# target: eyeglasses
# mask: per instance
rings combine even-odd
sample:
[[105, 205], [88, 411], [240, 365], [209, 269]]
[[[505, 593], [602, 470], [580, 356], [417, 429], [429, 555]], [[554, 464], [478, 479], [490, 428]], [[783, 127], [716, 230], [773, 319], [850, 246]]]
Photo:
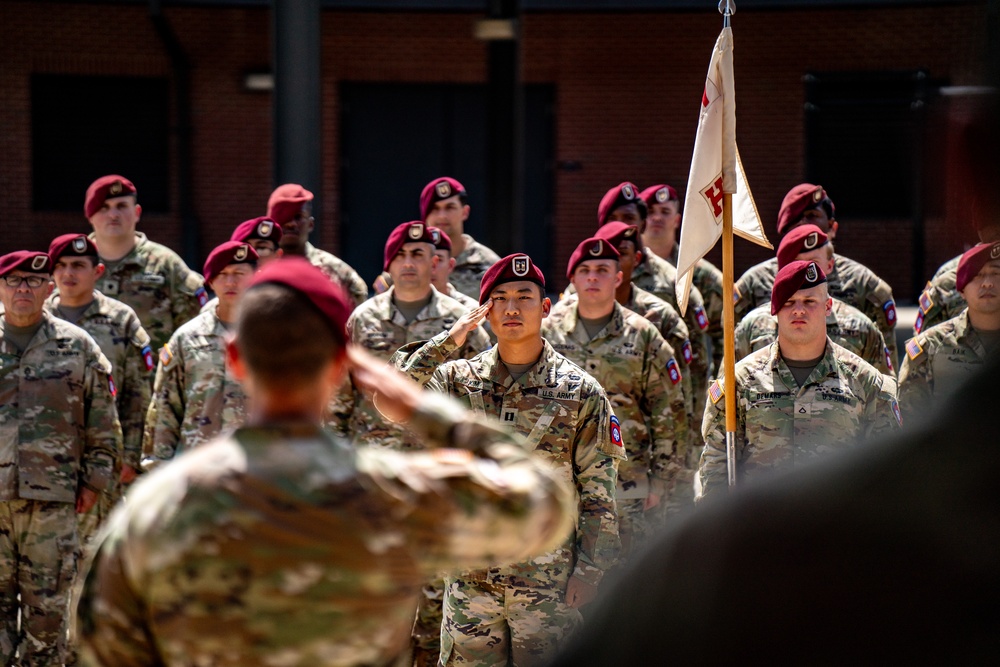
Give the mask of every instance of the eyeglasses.
[[37, 288], [48, 282], [47, 278], [39, 276], [18, 276], [9, 274], [3, 277], [4, 280], [7, 285], [12, 288], [17, 288], [26, 283], [31, 288]]

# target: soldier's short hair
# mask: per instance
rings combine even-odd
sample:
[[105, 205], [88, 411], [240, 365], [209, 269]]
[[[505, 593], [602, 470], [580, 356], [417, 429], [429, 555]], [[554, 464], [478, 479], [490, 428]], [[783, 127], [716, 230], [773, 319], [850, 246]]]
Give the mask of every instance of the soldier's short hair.
[[246, 292], [241, 302], [237, 325], [236, 344], [248, 368], [268, 385], [287, 385], [317, 378], [330, 360], [342, 353], [342, 346], [326, 318], [305, 296], [295, 290], [277, 283], [269, 283], [256, 286]]

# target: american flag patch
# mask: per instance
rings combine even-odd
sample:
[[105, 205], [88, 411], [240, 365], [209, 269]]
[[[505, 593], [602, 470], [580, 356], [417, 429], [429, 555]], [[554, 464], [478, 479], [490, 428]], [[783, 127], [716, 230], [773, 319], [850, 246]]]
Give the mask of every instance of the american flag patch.
[[716, 379], [709, 388], [708, 392], [713, 404], [717, 404], [719, 400], [724, 396], [724, 392], [721, 386]]
[[922, 313], [927, 313], [932, 308], [934, 304], [933, 300], [927, 291], [920, 293], [919, 302], [920, 309]]
[[686, 364], [690, 364], [692, 362], [693, 358], [692, 346], [689, 340], [685, 339], [681, 347], [682, 356]]
[[678, 365], [675, 359], [671, 357], [667, 364], [667, 370], [672, 384], [676, 385], [681, 382], [682, 378]]
[[921, 333], [924, 321], [924, 313], [921, 311], [919, 311], [915, 320], [914, 329], [915, 333]]
[[709, 322], [707, 317], [702, 307], [695, 307], [695, 317], [698, 325], [702, 330], [706, 330], [709, 326]]
[[906, 344], [906, 350], [908, 355], [911, 360], [916, 359], [923, 351], [921, 346], [915, 337], [909, 340]]

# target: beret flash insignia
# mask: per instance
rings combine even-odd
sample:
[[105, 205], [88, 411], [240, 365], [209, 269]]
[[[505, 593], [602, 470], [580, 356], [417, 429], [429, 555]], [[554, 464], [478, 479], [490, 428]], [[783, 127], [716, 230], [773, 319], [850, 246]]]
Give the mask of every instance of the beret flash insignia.
[[527, 275], [530, 269], [530, 258], [525, 255], [519, 255], [521, 256], [514, 257], [512, 261], [512, 271], [516, 276], [521, 277]]

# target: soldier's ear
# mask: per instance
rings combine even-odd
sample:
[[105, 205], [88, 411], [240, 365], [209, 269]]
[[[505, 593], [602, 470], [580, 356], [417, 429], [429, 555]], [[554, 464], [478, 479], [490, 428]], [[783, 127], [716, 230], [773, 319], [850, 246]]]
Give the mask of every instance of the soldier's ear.
[[142, 209], [141, 205], [137, 204], [135, 206], [136, 216], [137, 220], [142, 217], [141, 216], [142, 212]]
[[826, 303], [826, 315], [828, 315], [829, 316], [832, 312], [832, 297], [828, 297]]
[[106, 266], [101, 262], [97, 262], [95, 266], [95, 277], [98, 279], [102, 277], [106, 271]]
[[543, 314], [543, 318], [548, 316], [550, 312], [552, 304], [550, 299], [548, 297], [544, 297], [542, 303]]

